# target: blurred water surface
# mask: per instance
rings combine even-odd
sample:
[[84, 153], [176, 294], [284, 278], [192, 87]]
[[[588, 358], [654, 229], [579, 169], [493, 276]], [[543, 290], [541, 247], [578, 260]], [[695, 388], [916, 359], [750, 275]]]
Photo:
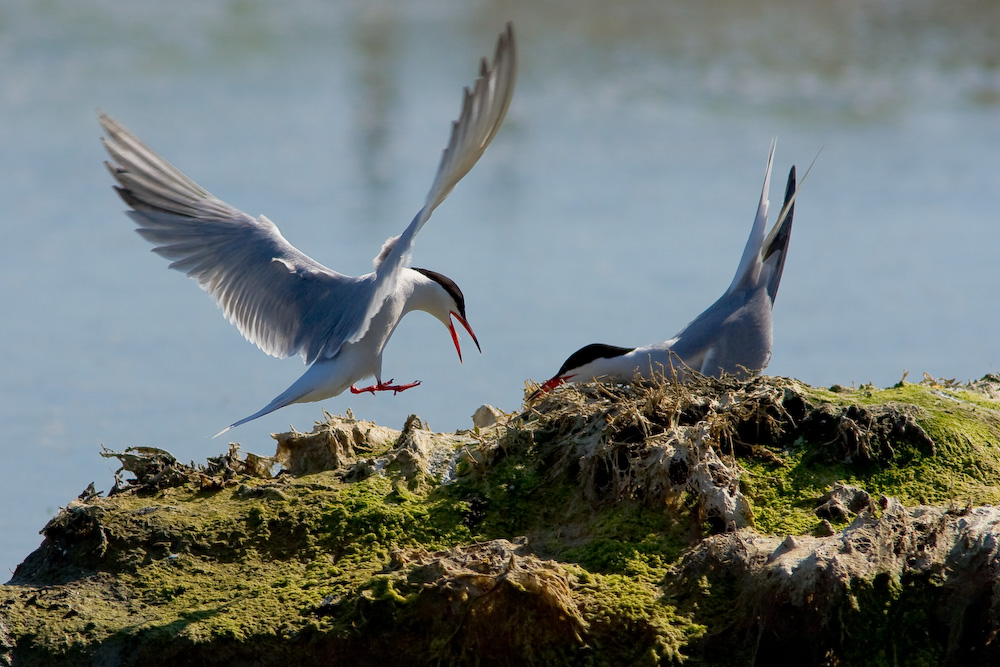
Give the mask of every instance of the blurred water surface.
[[0, 340], [5, 354], [0, 384], [0, 567], [5, 576], [39, 542], [38, 529], [91, 481], [106, 491], [116, 466], [99, 456], [100, 445], [165, 447], [181, 459], [201, 461], [225, 448], [209, 434], [262, 406], [303, 372], [299, 359], [270, 359], [240, 337], [193, 282], [170, 270], [132, 230], [102, 165], [96, 110], [114, 115], [210, 191], [253, 215], [264, 213], [303, 251], [341, 272], [363, 274], [386, 237], [399, 233], [421, 204], [466, 86], [507, 19], [514, 20], [520, 47], [520, 77], [508, 119], [485, 156], [419, 235], [413, 263], [443, 272], [461, 284], [484, 355], [467, 350], [461, 366], [440, 323], [420, 313], [405, 319], [384, 354], [384, 377], [424, 384], [399, 396], [345, 396], [280, 411], [228, 434], [249, 450], [267, 455], [272, 431], [309, 427], [325, 407], [400, 428], [409, 413], [419, 413], [434, 430], [465, 429], [479, 404], [518, 410], [525, 380], [548, 378], [568, 354], [586, 343], [645, 344], [671, 336], [727, 288], [750, 229], [770, 138], [777, 136], [776, 184], [793, 162], [802, 170], [822, 150], [798, 201], [791, 249], [775, 311], [775, 343], [769, 371], [815, 384], [894, 383], [906, 372], [969, 379], [1000, 370], [997, 276], [1000, 216], [1000, 3], [879, 0], [716, 2], [640, 0], [539, 2], [259, 0], [199, 1], [13, 0], [0, 7]]

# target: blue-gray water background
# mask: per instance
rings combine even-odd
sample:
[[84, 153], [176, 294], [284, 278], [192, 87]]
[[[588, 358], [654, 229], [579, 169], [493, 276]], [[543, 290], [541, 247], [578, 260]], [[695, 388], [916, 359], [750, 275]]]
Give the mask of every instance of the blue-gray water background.
[[461, 366], [440, 323], [420, 313], [405, 319], [384, 354], [384, 377], [424, 384], [401, 395], [351, 396], [285, 409], [230, 433], [247, 450], [269, 455], [273, 430], [308, 429], [324, 407], [399, 428], [415, 412], [435, 430], [465, 429], [479, 404], [518, 410], [525, 379], [547, 379], [570, 352], [587, 343], [644, 344], [669, 337], [720, 295], [732, 278], [750, 227], [771, 139], [778, 136], [772, 204], [792, 162], [802, 170], [823, 149], [798, 201], [791, 248], [774, 314], [775, 342], [769, 372], [818, 384], [894, 384], [907, 371], [966, 380], [1000, 370], [998, 255], [1000, 241], [1000, 4], [989, 0], [769, 0], [761, 3], [640, 0], [485, 1], [177, 0], [9, 0], [0, 7], [0, 313], [0, 580], [39, 543], [43, 523], [91, 482], [107, 491], [117, 465], [99, 456], [100, 447], [157, 446], [197, 462], [226, 448], [208, 436], [266, 403], [302, 373], [300, 359], [275, 360], [243, 340], [194, 282], [173, 271], [133, 231], [103, 167], [96, 111], [108, 111], [214, 194], [253, 214], [268, 214], [298, 248], [343, 273], [363, 274], [385, 238], [403, 229], [422, 202], [461, 98], [506, 20], [516, 23], [521, 73], [508, 119], [484, 157], [419, 235], [413, 263], [446, 273], [462, 286], [484, 354], [467, 345]]

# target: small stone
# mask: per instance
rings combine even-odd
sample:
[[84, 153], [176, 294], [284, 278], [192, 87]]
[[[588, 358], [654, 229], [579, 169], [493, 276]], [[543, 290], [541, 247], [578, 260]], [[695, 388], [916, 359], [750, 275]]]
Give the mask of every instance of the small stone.
[[495, 407], [485, 404], [479, 407], [472, 416], [472, 420], [475, 427], [480, 428], [486, 428], [495, 425], [503, 413]]

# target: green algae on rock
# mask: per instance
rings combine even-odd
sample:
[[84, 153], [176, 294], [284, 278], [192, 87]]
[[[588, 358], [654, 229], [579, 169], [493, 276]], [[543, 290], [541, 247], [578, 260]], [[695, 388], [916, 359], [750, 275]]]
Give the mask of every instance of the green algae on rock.
[[112, 453], [136, 479], [116, 482], [107, 498], [89, 491], [69, 504], [44, 529], [45, 540], [0, 591], [0, 662], [28, 665], [294, 664], [638, 664], [766, 662], [788, 658], [833, 664], [985, 664], [1000, 657], [995, 639], [1000, 628], [996, 509], [983, 506], [1000, 502], [1000, 377], [967, 384], [928, 381], [889, 388], [820, 389], [782, 378], [649, 383], [635, 386], [573, 385], [545, 395], [516, 416], [489, 411], [472, 431], [435, 435], [412, 416], [401, 431], [329, 414], [311, 433], [280, 433], [275, 457], [241, 456], [236, 448], [202, 466], [183, 466], [158, 449]]

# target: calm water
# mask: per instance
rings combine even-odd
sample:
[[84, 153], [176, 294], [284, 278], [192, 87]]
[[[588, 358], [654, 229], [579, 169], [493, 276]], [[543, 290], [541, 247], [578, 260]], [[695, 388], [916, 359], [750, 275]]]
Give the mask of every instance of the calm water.
[[182, 459], [202, 461], [226, 447], [208, 435], [265, 404], [303, 372], [300, 359], [275, 360], [243, 340], [193, 282], [170, 270], [132, 230], [102, 166], [96, 110], [110, 112], [209, 190], [252, 214], [266, 213], [304, 252], [345, 273], [364, 273], [385, 238], [400, 231], [420, 206], [466, 85], [507, 19], [514, 19], [522, 58], [518, 87], [507, 121], [481, 162], [437, 211], [418, 239], [414, 264], [445, 272], [462, 286], [483, 351], [459, 364], [442, 325], [421, 313], [404, 320], [383, 357], [385, 377], [425, 384], [398, 396], [348, 396], [286, 409], [230, 433], [245, 449], [268, 455], [273, 431], [311, 427], [323, 407], [400, 428], [409, 413], [418, 413], [436, 430], [465, 429], [479, 404], [518, 410], [525, 380], [548, 378], [568, 354], [587, 342], [643, 344], [668, 338], [717, 297], [730, 282], [753, 218], [770, 139], [777, 135], [776, 183], [794, 162], [802, 169], [822, 150], [797, 204], [793, 241], [775, 311], [775, 342], [770, 372], [817, 384], [896, 383], [905, 372], [968, 379], [1000, 371], [997, 265], [1000, 239], [1000, 6], [996, 2], [865, 1], [732, 3], [636, 2], [360, 2], [235, 0], [227, 3], [88, 0], [34, 2], [15, 0], [0, 7], [0, 226], [0, 342], [5, 352], [0, 390], [0, 579], [40, 542], [38, 529], [91, 481], [106, 491], [116, 466], [98, 456], [99, 447], [163, 446]]

